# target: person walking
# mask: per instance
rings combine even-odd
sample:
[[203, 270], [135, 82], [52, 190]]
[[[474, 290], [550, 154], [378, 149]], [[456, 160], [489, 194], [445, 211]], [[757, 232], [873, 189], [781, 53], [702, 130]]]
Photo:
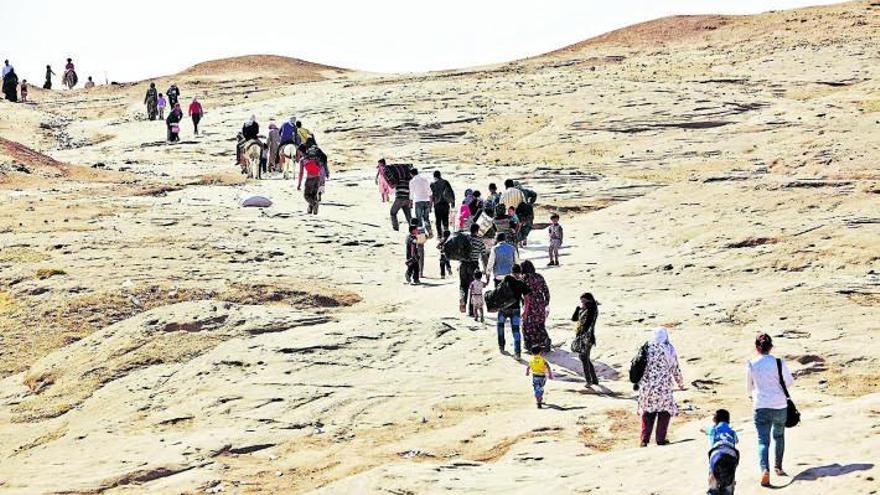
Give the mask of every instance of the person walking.
[[647, 360], [644, 373], [639, 383], [638, 412], [641, 416], [641, 447], [646, 447], [650, 441], [652, 430], [656, 421], [656, 445], [668, 445], [667, 432], [672, 416], [677, 414], [678, 408], [673, 395], [673, 381], [677, 383], [680, 390], [685, 390], [676, 350], [669, 340], [667, 328], [660, 327], [655, 330], [653, 338], [647, 345]]
[[4, 66], [4, 70], [2, 89], [6, 99], [11, 102], [18, 102], [18, 86], [19, 80], [13, 68], [7, 65], [9, 68], [8, 72]]
[[770, 487], [769, 454], [771, 435], [775, 444], [774, 468], [777, 476], [786, 476], [782, 466], [785, 447], [784, 435], [788, 409], [787, 387], [793, 385], [794, 379], [785, 362], [769, 353], [773, 348], [772, 338], [766, 333], [758, 336], [755, 341], [755, 346], [758, 356], [748, 362], [747, 368], [747, 389], [752, 399], [754, 412], [754, 422], [757, 431], [759, 462], [762, 473], [761, 486]]
[[544, 351], [540, 348], [528, 349], [532, 356], [526, 368], [526, 377], [531, 373], [534, 396], [536, 400], [537, 409], [543, 408], [543, 398], [547, 379], [554, 380], [553, 372], [549, 363], [543, 356]]
[[406, 266], [405, 279], [408, 284], [416, 285], [420, 285], [420, 259], [418, 245], [418, 240], [419, 228], [415, 225], [409, 225], [410, 232], [405, 241], [406, 253]]
[[[463, 313], [467, 312], [469, 316], [474, 316], [472, 304], [469, 304], [469, 289], [475, 272], [479, 270], [484, 254], [486, 251], [486, 246], [479, 234], [479, 226], [473, 223], [469, 229], [469, 233], [468, 240], [470, 244], [470, 249], [469, 256], [467, 261], [461, 261], [459, 267], [459, 272], [460, 312]], [[485, 271], [485, 263], [483, 263], [483, 271]]]
[[599, 381], [590, 357], [591, 349], [596, 344], [595, 331], [595, 326], [598, 314], [598, 304], [592, 294], [588, 292], [580, 295], [580, 305], [576, 308], [571, 320], [577, 322], [576, 335], [571, 345], [571, 350], [579, 355], [583, 368], [586, 387], [590, 388], [594, 385], [598, 385]]
[[52, 87], [52, 76], [56, 74], [52, 71], [52, 70], [50, 65], [47, 65], [46, 68], [45, 81], [43, 87], [45, 89], [50, 90]]
[[380, 193], [381, 201], [383, 203], [389, 202], [392, 189], [385, 176], [385, 170], [386, 164], [384, 159], [380, 159], [377, 163], [377, 174], [373, 182], [378, 185]]
[[172, 83], [166, 92], [166, 95], [168, 99], [169, 106], [173, 107], [178, 104], [180, 96], [180, 91], [176, 85], [176, 84]]
[[419, 174], [417, 169], [413, 167], [412, 172], [413, 177], [409, 180], [410, 199], [414, 206], [415, 217], [426, 231], [428, 238], [433, 237], [430, 217], [431, 207], [431, 185], [427, 178]]
[[455, 206], [455, 196], [454, 191], [451, 185], [447, 180], [443, 179], [440, 170], [433, 173], [434, 180], [430, 185], [437, 229], [438, 237], [450, 232], [450, 210]]
[[530, 294], [531, 290], [522, 280], [522, 269], [520, 265], [514, 265], [510, 274], [504, 277], [496, 290], [503, 290], [500, 286], [503, 283], [512, 296], [512, 300], [507, 302], [503, 307], [499, 308], [497, 315], [497, 334], [499, 350], [504, 355], [506, 345], [504, 332], [506, 321], [510, 320], [513, 340], [514, 342], [514, 354], [517, 360], [521, 359], [521, 335], [520, 331], [521, 321], [520, 310], [523, 299]]
[[395, 231], [399, 230], [398, 212], [402, 209], [405, 217], [407, 225], [411, 224], [412, 218], [409, 182], [405, 180], [399, 180], [395, 186], [395, 199], [391, 206], [390, 213], [392, 222], [392, 226]]
[[526, 260], [521, 265], [524, 283], [529, 287], [530, 292], [524, 299], [522, 318], [522, 326], [524, 345], [526, 350], [539, 349], [544, 352], [551, 352], [551, 340], [546, 330], [545, 323], [548, 313], [547, 308], [550, 302], [550, 292], [544, 277], [536, 272], [532, 261]]
[[191, 102], [189, 106], [188, 113], [192, 120], [194, 128], [194, 134], [197, 135], [199, 134], [198, 126], [201, 119], [204, 113], [203, 107], [196, 97], [194, 97]]
[[158, 119], [165, 119], [165, 109], [167, 105], [167, 101], [165, 97], [162, 93], [159, 93], [157, 101]]
[[548, 266], [559, 266], [559, 251], [562, 245], [564, 236], [564, 230], [562, 226], [559, 222], [560, 216], [555, 213], [550, 216], [551, 223], [548, 227], [549, 243], [548, 253], [549, 259]]
[[28, 83], [26, 79], [23, 79], [20, 84], [20, 101], [24, 103], [29, 101], [28, 100], [28, 95], [29, 87]]
[[493, 275], [495, 288], [507, 276], [511, 274], [514, 266], [519, 263], [519, 257], [516, 249], [513, 245], [509, 243], [507, 235], [503, 233], [499, 233], [496, 237], [496, 244], [493, 248], [488, 261], [488, 266], [491, 270]]
[[180, 141], [179, 134], [179, 124], [183, 117], [182, 110], [179, 104], [176, 104], [169, 113], [166, 122], [168, 134], [168, 142], [176, 142]]
[[515, 209], [526, 200], [521, 189], [517, 188], [514, 181], [511, 179], [507, 179], [504, 184], [506, 188], [500, 199], [500, 204], [504, 204], [506, 208], [511, 207]]
[[87, 81], [84, 86], [84, 89], [91, 89], [95, 87], [95, 84], [92, 78], [92, 76], [88, 76]]
[[156, 120], [158, 112], [158, 101], [159, 95], [156, 89], [155, 83], [151, 82], [145, 96], [144, 103], [147, 107], [147, 111], [148, 117], [150, 121]]
[[4, 61], [4, 65], [2, 69], [2, 77], [5, 78], [9, 72], [13, 71], [14, 69], [12, 65], [10, 63], [8, 59]]
[[278, 149], [280, 145], [280, 132], [278, 127], [273, 119], [270, 119], [268, 126], [267, 141], [267, 145], [268, 151], [265, 168], [263, 169], [263, 173], [270, 171], [274, 172], [276, 167]]

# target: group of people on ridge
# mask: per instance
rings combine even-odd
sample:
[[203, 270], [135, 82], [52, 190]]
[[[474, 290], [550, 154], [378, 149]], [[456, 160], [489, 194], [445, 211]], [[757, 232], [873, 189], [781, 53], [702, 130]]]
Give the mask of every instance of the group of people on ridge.
[[[29, 82], [25, 79], [20, 80], [14, 68], [7, 58], [2, 69], [2, 89], [5, 99], [11, 102], [28, 102], [29, 88]], [[71, 58], [68, 58], [65, 67], [64, 81], [68, 83], [70, 88], [76, 85], [77, 79], [75, 68]], [[52, 76], [56, 74], [52, 70], [50, 65], [46, 65], [46, 70], [45, 81], [43, 88], [48, 90], [52, 88]], [[90, 75], [85, 85], [85, 89], [89, 89], [95, 86]]]
[[[183, 119], [183, 113], [180, 103], [180, 91], [176, 84], [172, 83], [164, 94], [158, 93], [155, 83], [151, 82], [145, 96], [144, 103], [147, 108], [147, 118], [152, 121], [158, 119], [165, 120], [167, 131], [167, 142], [180, 142], [180, 123]], [[188, 107], [188, 114], [192, 121], [194, 134], [199, 135], [199, 124], [205, 112], [201, 103], [197, 97], [193, 97]], [[166, 106], [171, 109], [165, 118], [165, 112]]]

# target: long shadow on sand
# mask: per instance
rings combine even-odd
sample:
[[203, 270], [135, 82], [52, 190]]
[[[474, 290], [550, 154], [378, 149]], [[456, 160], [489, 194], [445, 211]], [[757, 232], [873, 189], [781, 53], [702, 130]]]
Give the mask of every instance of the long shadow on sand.
[[[584, 375], [583, 365], [578, 355], [566, 350], [556, 348], [544, 356], [551, 364], [563, 369], [568, 372], [564, 377], [560, 377], [560, 381], [580, 381]], [[609, 380], [614, 381], [618, 379], [620, 375], [614, 368], [593, 359], [593, 365], [600, 380]], [[575, 378], [569, 375], [574, 375], [581, 378]]]
[[799, 481], [814, 481], [821, 478], [842, 476], [856, 472], [870, 470], [874, 468], [874, 464], [868, 463], [856, 463], [843, 465], [835, 463], [833, 464], [810, 468], [805, 470], [798, 474], [793, 478], [792, 482]]

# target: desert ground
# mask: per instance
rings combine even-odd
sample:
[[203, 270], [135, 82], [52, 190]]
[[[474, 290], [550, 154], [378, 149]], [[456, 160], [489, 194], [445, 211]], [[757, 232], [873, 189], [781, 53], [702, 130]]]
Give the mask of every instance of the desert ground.
[[[160, 90], [177, 81], [185, 102], [198, 95], [207, 110], [197, 137], [185, 120], [180, 144], [166, 145], [164, 123], [147, 121], [142, 103], [148, 81], [65, 91], [31, 90], [31, 104], [0, 104], [0, 494], [223, 493], [563, 493], [672, 495], [705, 492], [707, 445], [700, 431], [717, 407], [728, 407], [742, 439], [737, 494], [759, 494], [755, 438], [744, 374], [755, 334], [768, 331], [797, 378], [792, 393], [804, 415], [803, 424], [787, 432], [786, 477], [773, 480], [783, 494], [880, 494], [880, 99], [880, 3], [861, 2], [747, 16], [672, 17], [630, 27], [535, 58], [486, 67], [415, 75], [369, 74], [266, 55], [220, 60], [155, 80]], [[536, 411], [524, 365], [497, 351], [493, 319], [479, 324], [457, 312], [457, 279], [440, 279], [434, 242], [429, 240], [425, 286], [404, 285], [403, 234], [393, 231], [373, 180], [379, 157], [443, 172], [458, 192], [515, 177], [539, 193], [538, 223], [559, 211], [567, 234], [560, 267], [545, 269], [547, 233], [537, 229], [523, 255], [534, 260], [551, 288], [549, 331], [558, 348], [550, 357], [559, 377], [548, 384], [547, 409]], [[234, 135], [251, 113], [265, 126], [295, 114], [313, 131], [330, 157], [331, 175], [319, 216], [310, 216], [293, 180], [245, 180], [234, 164]], [[670, 446], [639, 448], [635, 396], [626, 375], [632, 355], [658, 325], [669, 327], [689, 389], [676, 395], [683, 412], [673, 419]], [[601, 303], [594, 354], [604, 393], [585, 393], [579, 360], [567, 350], [574, 333], [568, 317], [583, 291], [592, 291]], [[270, 208], [241, 208], [238, 202], [254, 193], [273, 199]]]

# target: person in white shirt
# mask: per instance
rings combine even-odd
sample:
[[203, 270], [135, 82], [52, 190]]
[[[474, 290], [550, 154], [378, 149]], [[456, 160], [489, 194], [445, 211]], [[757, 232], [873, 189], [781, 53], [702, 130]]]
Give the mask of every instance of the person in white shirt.
[[10, 64], [8, 60], [4, 60], [4, 65], [2, 71], [2, 77], [4, 77], [5, 78], [8, 73], [13, 70], [13, 68]]
[[512, 207], [515, 209], [519, 207], [519, 205], [525, 201], [524, 195], [520, 189], [516, 187], [515, 182], [511, 179], [506, 179], [505, 184], [506, 189], [501, 196], [500, 203], [505, 205], [507, 208]]
[[761, 486], [770, 487], [769, 460], [769, 452], [771, 432], [775, 445], [775, 473], [779, 476], [786, 476], [782, 464], [785, 447], [784, 437], [788, 400], [781, 384], [783, 380], [787, 388], [794, 383], [794, 378], [784, 362], [770, 354], [773, 345], [771, 337], [765, 333], [756, 337], [755, 346], [759, 356], [748, 362], [747, 389], [753, 402], [755, 426], [757, 430], [760, 467], [762, 471]]
[[430, 182], [425, 176], [419, 175], [418, 169], [412, 169], [413, 178], [409, 181], [410, 199], [414, 205], [415, 217], [425, 229], [429, 239], [433, 236], [430, 219], [431, 207], [431, 192]]

